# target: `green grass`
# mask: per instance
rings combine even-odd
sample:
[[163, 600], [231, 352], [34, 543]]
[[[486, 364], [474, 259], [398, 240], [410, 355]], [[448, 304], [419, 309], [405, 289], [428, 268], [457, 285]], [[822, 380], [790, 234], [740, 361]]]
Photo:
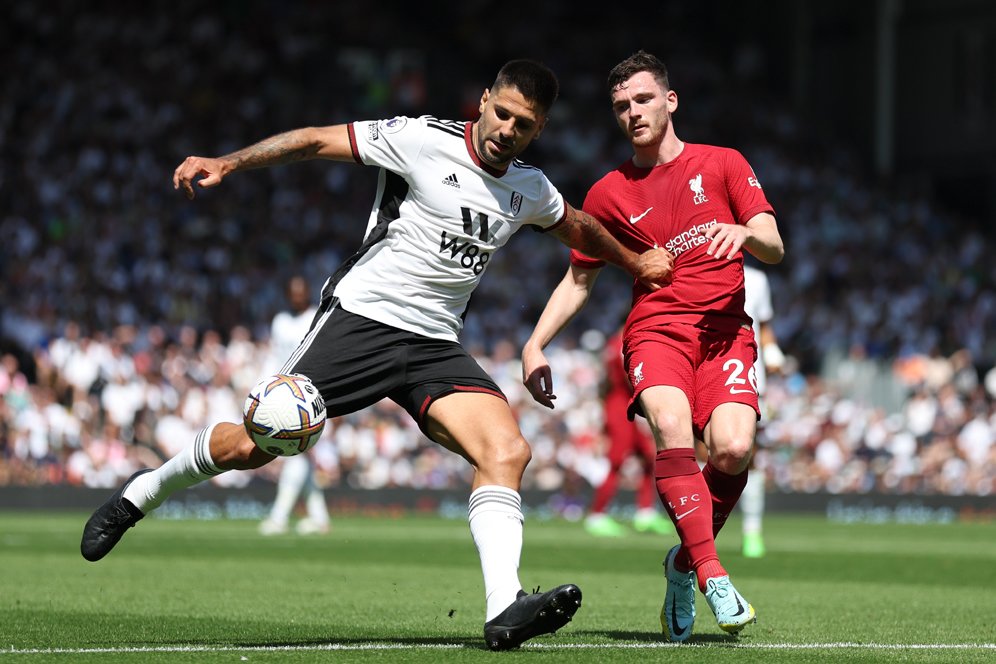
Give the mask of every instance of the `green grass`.
[[95, 564], [82, 560], [77, 545], [85, 514], [0, 513], [0, 662], [312, 662], [316, 661], [457, 662], [493, 661], [574, 662], [656, 661], [777, 663], [790, 661], [979, 662], [996, 660], [996, 525], [839, 525], [817, 518], [770, 516], [765, 522], [768, 557], [750, 561], [738, 555], [739, 523], [731, 520], [719, 551], [738, 588], [758, 610], [758, 622], [736, 640], [720, 631], [700, 596], [698, 621], [690, 645], [662, 645], [658, 615], [664, 588], [660, 562], [672, 539], [634, 534], [615, 540], [591, 539], [576, 523], [528, 521], [520, 577], [525, 586], [577, 583], [584, 591], [584, 604], [574, 621], [553, 637], [539, 637], [518, 651], [498, 654], [482, 649], [483, 595], [478, 558], [465, 521], [428, 518], [382, 519], [338, 518], [328, 538], [260, 537], [252, 521], [142, 521], [107, 559]]

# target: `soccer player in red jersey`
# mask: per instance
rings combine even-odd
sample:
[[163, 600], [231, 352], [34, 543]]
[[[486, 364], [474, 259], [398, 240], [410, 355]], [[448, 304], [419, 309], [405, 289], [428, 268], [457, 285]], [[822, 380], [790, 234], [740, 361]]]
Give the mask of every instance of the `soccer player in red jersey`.
[[[666, 248], [674, 257], [671, 283], [655, 292], [634, 283], [632, 308], [625, 325], [624, 356], [634, 392], [628, 414], [642, 414], [650, 425], [658, 449], [655, 472], [657, 491], [682, 541], [665, 556], [667, 590], [660, 622], [671, 641], [685, 641], [691, 633], [695, 615], [695, 581], [724, 631], [735, 633], [756, 619], [753, 607], [734, 588], [716, 553], [715, 537], [734, 508], [745, 484], [759, 415], [758, 398], [752, 368], [757, 353], [749, 316], [744, 311], [743, 249], [765, 263], [779, 263], [785, 252], [772, 210], [751, 167], [737, 150], [680, 141], [671, 119], [679, 104], [676, 92], [670, 88], [666, 66], [653, 55], [640, 51], [613, 68], [608, 79], [614, 115], [633, 148], [633, 157], [594, 183], [583, 207], [630, 248]], [[537, 402], [552, 408], [554, 396], [550, 369], [542, 350], [586, 303], [603, 262], [572, 251], [568, 273], [556, 288], [523, 351], [523, 381]], [[693, 454], [696, 437], [704, 441], [710, 455], [701, 470]]]
[[655, 508], [656, 494], [654, 475], [656, 448], [654, 441], [646, 427], [628, 417], [628, 409], [633, 391], [623, 360], [622, 349], [622, 330], [610, 336], [603, 349], [602, 358], [605, 375], [602, 383], [604, 428], [608, 443], [607, 457], [609, 468], [605, 478], [596, 489], [584, 528], [593, 535], [601, 537], [615, 537], [625, 535], [625, 528], [605, 512], [617, 493], [621, 469], [630, 456], [639, 460], [641, 473], [636, 495], [636, 510], [633, 520], [633, 528], [639, 532], [665, 534], [674, 532], [671, 522]]

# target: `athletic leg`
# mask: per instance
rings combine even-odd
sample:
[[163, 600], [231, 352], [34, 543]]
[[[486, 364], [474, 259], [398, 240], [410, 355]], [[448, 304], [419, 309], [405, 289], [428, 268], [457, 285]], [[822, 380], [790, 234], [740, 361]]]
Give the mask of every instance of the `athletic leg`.
[[258, 468], [275, 458], [263, 452], [248, 437], [243, 426], [229, 423], [222, 423], [203, 429], [191, 444], [156, 470], [143, 470], [136, 474], [91, 516], [85, 527], [80, 550], [87, 560], [94, 561], [101, 559], [113, 548], [127, 530], [176, 491], [195, 485], [228, 470]]
[[470, 529], [481, 560], [487, 606], [486, 611], [485, 636], [491, 649], [515, 648], [528, 638], [555, 631], [570, 621], [580, 604], [581, 592], [576, 586], [569, 584], [544, 593], [524, 594], [518, 576], [523, 534], [523, 517], [519, 490], [522, 474], [531, 457], [531, 450], [523, 437], [507, 403], [498, 396], [472, 392], [454, 392], [433, 400], [426, 413], [422, 426], [431, 439], [466, 458], [475, 469], [469, 505]]
[[747, 469], [751, 457], [756, 424], [755, 412], [749, 406], [738, 403], [725, 403], [717, 407], [704, 430], [704, 440], [709, 453], [709, 459], [702, 471], [713, 499], [713, 536], [718, 534], [735, 508], [747, 482], [748, 474]]

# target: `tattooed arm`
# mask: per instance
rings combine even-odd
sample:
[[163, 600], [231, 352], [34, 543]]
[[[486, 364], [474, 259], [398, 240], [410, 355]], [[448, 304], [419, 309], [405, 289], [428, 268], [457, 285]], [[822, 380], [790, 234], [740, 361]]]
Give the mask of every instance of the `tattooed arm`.
[[285, 164], [318, 158], [352, 162], [353, 158], [346, 124], [324, 127], [310, 127], [293, 130], [270, 137], [248, 147], [218, 158], [210, 158], [194, 156], [187, 157], [175, 170], [173, 181], [175, 190], [182, 187], [188, 198], [194, 199], [193, 183], [196, 178], [201, 178], [197, 183], [199, 187], [206, 188], [217, 186], [226, 175], [235, 171]]
[[591, 257], [607, 261], [623, 268], [651, 290], [657, 290], [670, 281], [673, 264], [673, 256], [665, 249], [653, 249], [641, 254], [628, 249], [606, 230], [594, 217], [574, 208], [565, 202], [565, 220], [550, 232], [567, 245]]

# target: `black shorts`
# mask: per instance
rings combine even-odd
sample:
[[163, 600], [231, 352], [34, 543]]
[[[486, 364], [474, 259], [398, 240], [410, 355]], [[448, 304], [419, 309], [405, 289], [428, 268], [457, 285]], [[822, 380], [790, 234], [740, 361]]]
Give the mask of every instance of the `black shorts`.
[[424, 417], [433, 400], [454, 392], [482, 392], [508, 400], [496, 384], [459, 343], [431, 338], [396, 328], [343, 310], [335, 298], [326, 298], [316, 316], [310, 332], [282, 369], [285, 373], [300, 373], [310, 378], [324, 397], [329, 418], [344, 415], [371, 405], [386, 397], [403, 407], [425, 432]]

